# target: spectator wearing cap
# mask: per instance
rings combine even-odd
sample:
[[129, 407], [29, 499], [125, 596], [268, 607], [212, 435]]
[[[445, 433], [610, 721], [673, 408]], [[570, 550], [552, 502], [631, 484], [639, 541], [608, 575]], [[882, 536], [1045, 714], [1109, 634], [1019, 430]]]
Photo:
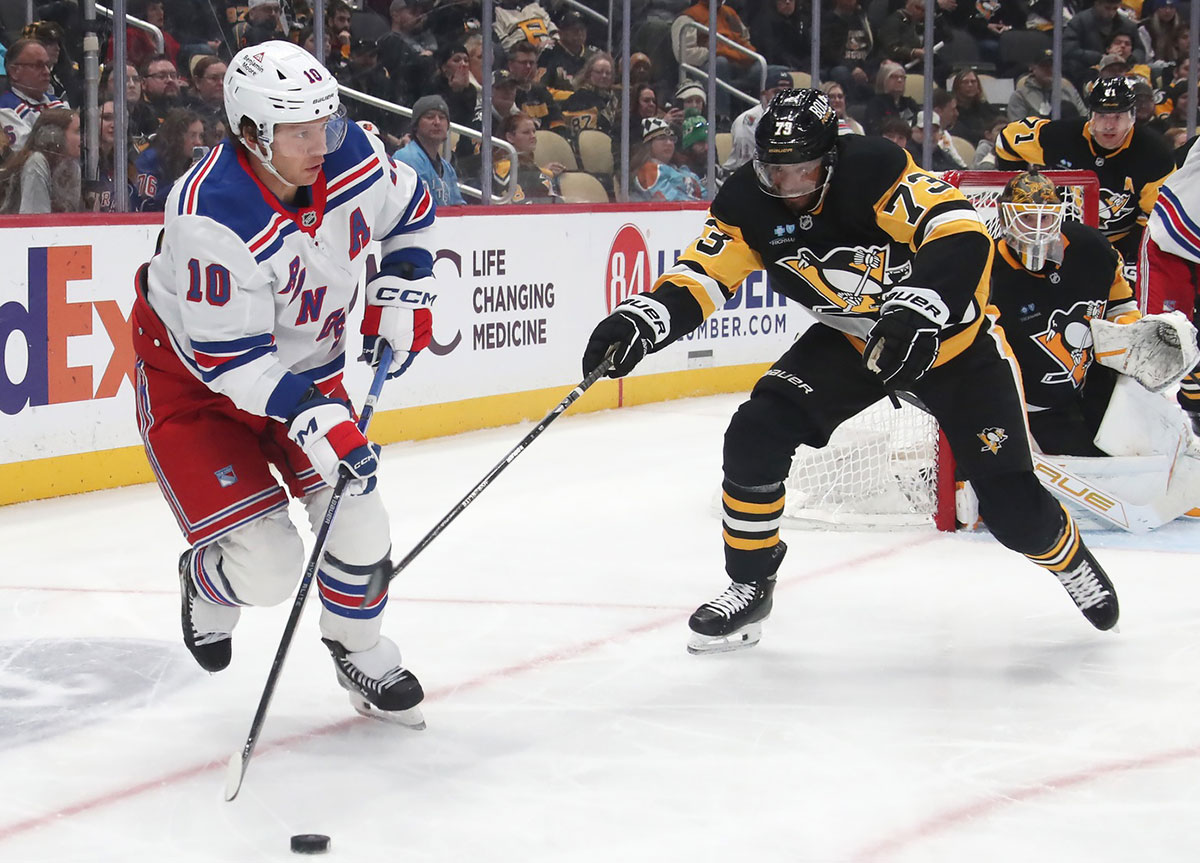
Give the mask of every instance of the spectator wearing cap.
[[869, 21], [858, 0], [834, 0], [832, 12], [822, 19], [820, 57], [822, 79], [837, 81], [842, 85], [849, 103], [861, 104], [870, 99], [873, 93], [868, 65], [874, 52], [874, 38]]
[[185, 106], [196, 112], [203, 120], [205, 128], [205, 144], [210, 147], [216, 146], [225, 136], [227, 119], [225, 114], [224, 105], [223, 83], [227, 67], [226, 63], [218, 57], [211, 55], [203, 55], [193, 59], [191, 74], [192, 86], [183, 100]]
[[730, 172], [753, 159], [755, 151], [755, 131], [763, 113], [770, 101], [780, 90], [793, 88], [791, 75], [785, 67], [772, 66], [768, 68], [768, 75], [765, 88], [760, 92], [760, 103], [741, 113], [733, 122], [731, 128], [731, 136], [732, 140], [730, 153], [722, 165], [724, 172]]
[[0, 95], [0, 125], [7, 137], [7, 146], [13, 150], [18, 150], [23, 146], [39, 114], [47, 109], [68, 107], [50, 92], [51, 66], [48, 53], [42, 43], [33, 38], [22, 38], [13, 43], [9, 48], [5, 59], [8, 79], [8, 89]]
[[553, 130], [565, 136], [569, 133], [561, 114], [561, 107], [546, 87], [537, 81], [537, 68], [538, 48], [531, 42], [519, 42], [508, 50], [507, 69], [518, 87], [516, 104], [539, 123], [539, 128]]
[[698, 113], [689, 111], [685, 117], [679, 143], [674, 156], [674, 164], [678, 167], [686, 169], [696, 176], [701, 182], [701, 187], [704, 188], [707, 175], [707, 163], [709, 147], [708, 125], [706, 119]]
[[[952, 93], [939, 88], [934, 90], [932, 97], [933, 117], [937, 124], [937, 133], [934, 139], [935, 150], [940, 151], [943, 163], [950, 163], [952, 167], [943, 170], [968, 168], [967, 163], [957, 151], [950, 130], [958, 122], [959, 116], [957, 101]], [[935, 153], [935, 163], [939, 161]]]
[[[1009, 121], [1017, 121], [1032, 117], [1049, 119], [1052, 114], [1053, 64], [1053, 52], [1048, 49], [1030, 67], [1029, 74], [1019, 79], [1008, 101], [1006, 111]], [[1087, 111], [1078, 91], [1070, 80], [1063, 78], [1062, 83], [1061, 117], [1065, 119], [1086, 116]]]
[[915, 100], [904, 94], [907, 74], [899, 63], [892, 61], [884, 61], [880, 66], [876, 78], [876, 95], [867, 103], [864, 114], [863, 126], [869, 136], [879, 134], [883, 121], [890, 117], [898, 117], [904, 120], [910, 127], [915, 123], [920, 109]]
[[[516, 82], [507, 70], [499, 69], [493, 72], [491, 95], [492, 123], [493, 136], [497, 134], [505, 120], [510, 117], [522, 113], [515, 103], [518, 90]], [[481, 147], [480, 140], [464, 135], [459, 138], [455, 151], [457, 162], [464, 176], [477, 176], [479, 172], [479, 164]], [[480, 91], [473, 116], [469, 124], [476, 131], [482, 132], [483, 106], [482, 91]]]
[[538, 59], [538, 65], [543, 71], [540, 81], [552, 90], [569, 91], [574, 89], [573, 79], [578, 75], [589, 55], [595, 52], [595, 48], [587, 45], [587, 25], [580, 13], [573, 11], [567, 11], [560, 20], [557, 41], [542, 51]]
[[[534, 156], [536, 147], [536, 124], [531, 117], [519, 111], [504, 118], [496, 133], [512, 145], [517, 153], [517, 183], [512, 202], [516, 204], [543, 203], [560, 203], [562, 199], [557, 177], [567, 169], [561, 163], [551, 162], [542, 167], [536, 164]], [[493, 167], [493, 190], [496, 195], [501, 195], [507, 190], [509, 177], [513, 169], [511, 161], [503, 151], [497, 151], [498, 155]]]
[[[1118, 33], [1113, 38], [1108, 47], [1108, 52], [1098, 65], [1102, 69], [1105, 65], [1105, 61], [1112, 62], [1109, 58], [1115, 57], [1125, 64], [1125, 71], [1113, 73], [1139, 77], [1150, 83], [1151, 79], [1151, 70], [1148, 64], [1135, 62], [1132, 53], [1135, 39], [1126, 33]], [[1102, 72], [1098, 77], [1106, 77]]]
[[672, 165], [675, 149], [675, 134], [669, 125], [662, 119], [645, 119], [643, 123], [642, 142], [637, 149], [631, 162], [631, 168], [634, 173], [634, 181], [631, 186], [631, 195], [634, 201], [703, 201], [703, 186], [699, 177], [687, 169]]
[[1064, 72], [1076, 85], [1082, 85], [1090, 76], [1091, 71], [1100, 61], [1115, 35], [1119, 33], [1127, 34], [1135, 41], [1132, 57], [1134, 63], [1143, 63], [1145, 58], [1141, 47], [1136, 44], [1136, 25], [1118, 12], [1121, 4], [1120, 0], [1096, 0], [1091, 7], [1075, 14], [1066, 24], [1063, 31]]
[[593, 129], [613, 137], [620, 108], [617, 91], [614, 87], [614, 63], [611, 55], [603, 51], [596, 51], [589, 56], [580, 70], [572, 81], [573, 91], [562, 104], [562, 116], [570, 131], [571, 140], [577, 142], [581, 132], [586, 129]]
[[[709, 37], [688, 22], [695, 22], [707, 28], [709, 20], [709, 0], [696, 0], [684, 10], [672, 25], [671, 42], [677, 60], [702, 69], [707, 69]], [[744, 92], [751, 93], [759, 87], [759, 68], [756, 61], [749, 53], [725, 42], [717, 42], [716, 77]], [[717, 25], [718, 34], [750, 51], [756, 51], [748, 30], [736, 11], [722, 0], [718, 0]], [[727, 92], [717, 87], [716, 98], [716, 113], [727, 122], [731, 114], [731, 101]]]
[[931, 118], [931, 135], [934, 143], [929, 164], [925, 164], [923, 159], [924, 139], [925, 131], [921, 123], [922, 117], [917, 117], [917, 122], [911, 128], [911, 136], [907, 149], [916, 164], [926, 170], [938, 172], [965, 168], [963, 160], [954, 153], [952, 143], [947, 150], [941, 143], [944, 131], [936, 111]]
[[451, 164], [442, 156], [442, 149], [449, 136], [449, 110], [442, 96], [430, 95], [419, 98], [413, 107], [413, 135], [408, 144], [395, 153], [395, 159], [404, 162], [414, 169], [424, 183], [439, 206], [463, 204], [464, 200], [459, 188], [457, 175]]
[[956, 73], [952, 81], [950, 91], [953, 95], [956, 103], [958, 118], [949, 129], [951, 133], [976, 145], [982, 140], [985, 131], [1000, 115], [1000, 111], [985, 99], [980, 78], [973, 68], [965, 68]]
[[827, 95], [830, 104], [838, 118], [838, 135], [865, 135], [865, 131], [862, 125], [854, 118], [848, 115], [845, 92], [841, 84], [836, 81], [824, 81], [819, 88]]
[[757, 51], [764, 56], [769, 64], [780, 65], [795, 69], [806, 68], [811, 65], [811, 37], [808, 32], [806, 20], [810, 20], [811, 11], [802, 11], [797, 0], [766, 0], [750, 25], [750, 37]]
[[1147, 125], [1155, 118], [1155, 92], [1148, 82], [1140, 78], [1134, 78], [1135, 100], [1135, 126]]
[[1144, 6], [1142, 11], [1150, 13], [1139, 22], [1137, 33], [1138, 41], [1153, 72], [1160, 72], [1163, 67], [1177, 62], [1181, 59], [1177, 47], [1178, 33], [1186, 27], [1177, 11], [1178, 0], [1159, 0], [1152, 12]]
[[469, 125], [474, 117], [479, 95], [475, 87], [471, 84], [469, 63], [466, 48], [461, 44], [452, 44], [440, 48], [436, 54], [438, 65], [437, 71], [433, 77], [425, 86], [423, 95], [437, 94], [443, 97], [449, 108], [450, 122], [461, 125]]
[[[394, 94], [392, 81], [386, 68], [378, 62], [378, 52], [376, 43], [369, 40], [353, 39], [351, 45], [350, 61], [342, 81], [349, 87], [379, 98], [387, 99]], [[407, 125], [399, 115], [352, 100], [347, 107], [352, 119], [371, 121], [382, 130], [385, 142], [392, 147], [398, 146], [400, 142], [399, 136], [406, 130]]]
[[40, 21], [26, 30], [45, 47], [51, 64], [50, 91], [66, 104], [83, 104], [83, 84], [75, 65], [64, 43], [64, 30], [58, 23], [51, 21]]
[[526, 2], [526, 0], [499, 0], [494, 10], [493, 32], [505, 50], [509, 50], [515, 45], [524, 42], [532, 43], [539, 51], [550, 46], [557, 34], [557, 27], [544, 7], [538, 2]]
[[287, 35], [279, 0], [248, 0], [245, 19], [237, 24], [233, 30], [238, 49], [274, 40], [285, 40]]

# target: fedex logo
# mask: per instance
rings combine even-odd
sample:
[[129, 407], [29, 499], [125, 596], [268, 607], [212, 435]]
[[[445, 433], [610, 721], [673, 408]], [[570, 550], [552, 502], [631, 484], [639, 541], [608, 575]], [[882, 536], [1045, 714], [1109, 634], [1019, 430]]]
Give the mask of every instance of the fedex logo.
[[[66, 299], [68, 282], [90, 280], [92, 273], [92, 250], [90, 246], [30, 247], [28, 254], [25, 304], [15, 300], [0, 304], [0, 412], [14, 416], [28, 406], [40, 406], [115, 397], [125, 377], [133, 383], [134, 356], [130, 334], [130, 318], [122, 313], [117, 301], [70, 302]], [[68, 365], [68, 340], [73, 336], [91, 336], [96, 316], [114, 348], [96, 383], [94, 376], [99, 367]]]

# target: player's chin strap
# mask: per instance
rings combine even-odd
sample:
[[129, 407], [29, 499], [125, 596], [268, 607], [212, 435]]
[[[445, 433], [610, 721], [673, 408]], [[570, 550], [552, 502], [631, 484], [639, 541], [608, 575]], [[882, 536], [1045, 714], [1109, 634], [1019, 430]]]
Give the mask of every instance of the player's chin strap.
[[408, 552], [392, 570], [377, 570], [371, 575], [360, 607], [366, 607], [375, 602], [387, 588], [390, 581], [398, 575], [477, 498], [484, 489], [559, 416], [563, 413], [588, 389], [611, 369], [619, 345], [610, 346], [602, 361], [512, 449]]

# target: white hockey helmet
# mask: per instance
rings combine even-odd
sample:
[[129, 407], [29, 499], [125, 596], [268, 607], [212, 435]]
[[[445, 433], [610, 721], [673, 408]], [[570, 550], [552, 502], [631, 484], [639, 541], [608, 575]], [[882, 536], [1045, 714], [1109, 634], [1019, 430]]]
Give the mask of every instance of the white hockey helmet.
[[276, 40], [244, 48], [233, 57], [227, 68], [223, 84], [225, 108], [231, 134], [240, 138], [242, 119], [247, 118], [254, 123], [258, 139], [265, 149], [265, 155], [251, 149], [269, 166], [275, 125], [282, 123], [300, 123], [329, 118], [326, 134], [328, 150], [333, 151], [342, 144], [346, 129], [344, 114], [340, 104], [337, 81], [318, 59], [296, 44]]

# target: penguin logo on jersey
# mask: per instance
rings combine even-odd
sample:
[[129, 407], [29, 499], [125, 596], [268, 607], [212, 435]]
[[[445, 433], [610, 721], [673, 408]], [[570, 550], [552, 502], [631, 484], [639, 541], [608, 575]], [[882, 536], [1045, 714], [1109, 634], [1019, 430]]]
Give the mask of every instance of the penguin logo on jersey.
[[980, 452], [990, 452], [997, 455], [1003, 443], [1009, 438], [1004, 428], [996, 427], [991, 428], [986, 428], [976, 436], [985, 444], [981, 448]]
[[878, 296], [893, 282], [894, 268], [888, 268], [889, 249], [885, 246], [864, 247], [838, 247], [819, 257], [804, 249], [797, 256], [780, 259], [777, 263], [797, 276], [828, 302], [811, 304], [813, 311], [837, 314], [861, 314], [875, 311], [878, 306]]
[[1070, 383], [1077, 388], [1082, 385], [1088, 366], [1092, 360], [1093, 342], [1089, 321], [1103, 313], [1104, 301], [1079, 301], [1066, 310], [1056, 310], [1051, 314], [1045, 330], [1032, 336], [1033, 340], [1055, 360], [1060, 370], [1047, 373], [1041, 378], [1041, 383], [1049, 385]]
[[1131, 178], [1126, 178], [1124, 191], [1114, 191], [1101, 187], [1099, 198], [1099, 226], [1102, 231], [1108, 231], [1115, 227], [1123, 220], [1133, 213], [1135, 197]]

